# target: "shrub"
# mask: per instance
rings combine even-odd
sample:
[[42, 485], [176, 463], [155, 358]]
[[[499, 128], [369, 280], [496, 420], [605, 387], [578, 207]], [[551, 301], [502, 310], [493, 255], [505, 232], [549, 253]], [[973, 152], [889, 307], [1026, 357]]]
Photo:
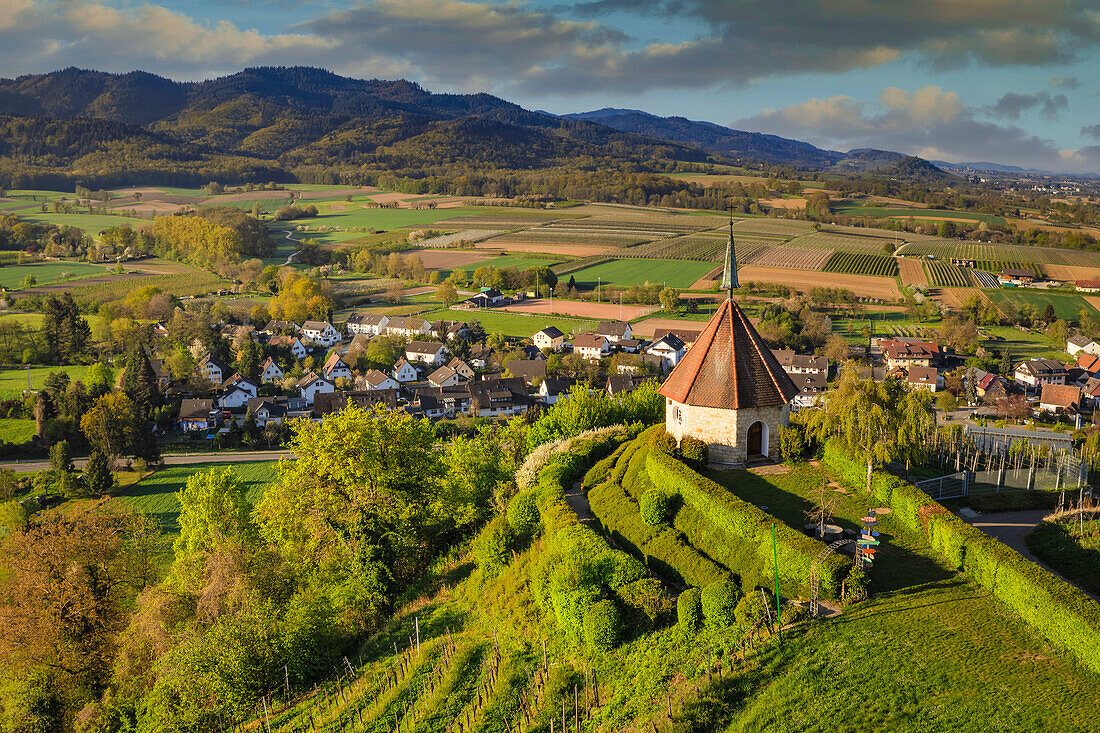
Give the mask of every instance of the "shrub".
[[677, 625], [685, 634], [694, 635], [701, 628], [702, 620], [701, 593], [699, 588], [692, 587], [682, 592], [677, 600]]
[[684, 437], [680, 443], [680, 452], [683, 459], [692, 465], [697, 466], [706, 466], [709, 459], [709, 447], [706, 442], [690, 437]]
[[664, 489], [655, 487], [645, 492], [639, 503], [639, 508], [642, 519], [651, 526], [655, 526], [667, 524], [671, 511], [673, 496]]
[[621, 624], [619, 610], [613, 601], [605, 599], [595, 603], [588, 607], [584, 614], [583, 626], [585, 644], [591, 652], [605, 652], [613, 649], [618, 640], [621, 628]]
[[779, 433], [781, 454], [784, 462], [788, 464], [800, 463], [804, 458], [807, 448], [807, 443], [804, 431], [801, 425], [794, 423], [780, 429]]
[[781, 616], [781, 620], [784, 625], [793, 625], [810, 618], [810, 609], [806, 607], [798, 605], [788, 605], [783, 608]]
[[727, 628], [735, 623], [735, 611], [740, 595], [740, 590], [732, 580], [721, 580], [710, 584], [703, 589], [701, 595], [701, 604], [702, 612], [708, 626], [716, 629]]
[[529, 536], [538, 528], [540, 517], [536, 495], [532, 490], [517, 494], [509, 503], [507, 509], [507, 522], [517, 535], [524, 536]]
[[868, 598], [870, 578], [862, 568], [854, 567], [849, 573], [848, 577], [844, 580], [844, 587], [841, 600], [845, 603], [850, 603], [858, 600]]
[[474, 549], [475, 563], [488, 575], [495, 575], [507, 564], [510, 558], [511, 547], [515, 537], [515, 533], [504, 517], [498, 516], [488, 524], [479, 536]]
[[734, 616], [737, 624], [742, 630], [747, 630], [753, 627], [763, 619], [769, 611], [769, 600], [758, 589], [746, 594], [738, 603], [734, 611]]
[[655, 450], [668, 455], [675, 455], [676, 451], [676, 442], [672, 435], [665, 432], [660, 432], [653, 438], [653, 446]]
[[631, 620], [630, 626], [639, 626], [649, 629], [654, 628], [660, 620], [672, 611], [672, 601], [664, 589], [660, 581], [654, 578], [642, 578], [619, 588], [616, 593], [625, 608], [630, 612]]

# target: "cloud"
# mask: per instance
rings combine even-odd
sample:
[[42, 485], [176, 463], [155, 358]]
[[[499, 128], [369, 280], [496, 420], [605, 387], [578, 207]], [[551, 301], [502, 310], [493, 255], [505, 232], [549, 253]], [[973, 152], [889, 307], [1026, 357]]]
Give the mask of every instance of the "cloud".
[[1081, 85], [1080, 79], [1075, 76], [1054, 76], [1049, 79], [1049, 84], [1051, 87], [1069, 90], [1077, 90]]
[[1080, 133], [1084, 137], [1089, 137], [1100, 141], [1100, 123], [1082, 127]]
[[1054, 120], [1058, 118], [1060, 111], [1068, 108], [1068, 98], [1063, 94], [1052, 95], [1045, 91], [1041, 91], [1034, 94], [1021, 94], [1010, 92], [1005, 94], [994, 104], [985, 108], [986, 112], [994, 117], [1008, 119], [1019, 120], [1022, 113], [1036, 108], [1041, 116], [1049, 120]]
[[[818, 146], [835, 149], [872, 148], [891, 150], [926, 158], [953, 161], [995, 161], [1048, 170], [1071, 170], [1075, 172], [1095, 172], [1100, 169], [1100, 145], [1065, 151], [1052, 141], [1032, 134], [1016, 125], [995, 123], [980, 119], [983, 109], [966, 106], [956, 93], [930, 86], [910, 92], [894, 87], [884, 89], [874, 104], [843, 96], [809, 100], [777, 110], [768, 110], [734, 122], [732, 127], [807, 140]], [[1100, 140], [1100, 125], [1096, 125], [1096, 138]]]

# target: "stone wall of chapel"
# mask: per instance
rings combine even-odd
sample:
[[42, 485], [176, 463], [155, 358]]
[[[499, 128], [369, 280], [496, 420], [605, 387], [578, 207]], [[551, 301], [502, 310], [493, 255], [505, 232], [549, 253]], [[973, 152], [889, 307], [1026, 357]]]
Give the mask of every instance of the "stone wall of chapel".
[[679, 442], [685, 437], [691, 437], [708, 443], [711, 463], [745, 464], [749, 427], [757, 421], [762, 421], [767, 425], [769, 442], [768, 457], [774, 460], [780, 460], [779, 429], [789, 423], [789, 405], [731, 410], [681, 404], [666, 398], [666, 431]]

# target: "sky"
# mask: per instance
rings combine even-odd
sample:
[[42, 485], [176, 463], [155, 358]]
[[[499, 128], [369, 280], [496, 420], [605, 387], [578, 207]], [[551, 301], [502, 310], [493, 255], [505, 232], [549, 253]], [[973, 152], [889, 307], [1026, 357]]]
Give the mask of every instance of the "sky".
[[72, 66], [117, 72], [141, 69], [179, 80], [206, 79], [261, 65], [311, 65], [359, 78], [406, 78], [437, 92], [489, 92], [533, 109], [564, 113], [611, 107], [631, 108], [799, 139], [830, 149], [881, 148], [948, 162], [989, 161], [1051, 171], [1100, 174], [1100, 0], [593, 0], [571, 3], [548, 0], [162, 0], [156, 1], [0, 0], [0, 77], [39, 73]]

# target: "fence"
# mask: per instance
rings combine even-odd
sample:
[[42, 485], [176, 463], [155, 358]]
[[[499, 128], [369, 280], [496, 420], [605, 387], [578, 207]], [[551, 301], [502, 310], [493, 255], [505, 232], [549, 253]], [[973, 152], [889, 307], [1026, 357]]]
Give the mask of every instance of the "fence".
[[964, 497], [968, 495], [969, 485], [969, 471], [961, 471], [941, 477], [916, 482], [915, 485], [932, 498], [938, 500]]

